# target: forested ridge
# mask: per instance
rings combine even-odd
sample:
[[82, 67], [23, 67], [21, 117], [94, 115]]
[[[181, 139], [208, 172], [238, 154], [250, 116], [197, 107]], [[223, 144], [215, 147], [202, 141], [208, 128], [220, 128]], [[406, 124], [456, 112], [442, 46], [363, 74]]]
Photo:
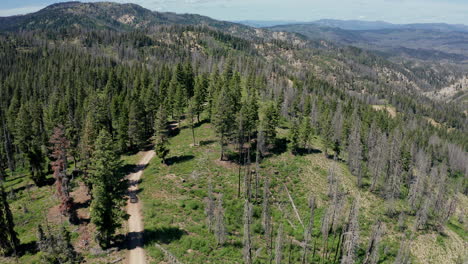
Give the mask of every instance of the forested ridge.
[[[389, 61], [353, 47], [328, 47], [293, 36], [289, 39], [269, 33], [264, 38], [239, 31], [232, 33], [223, 27], [191, 25], [154, 25], [150, 28], [120, 31], [112, 29], [43, 28], [0, 33], [0, 177], [1, 181], [0, 210], [0, 252], [6, 256], [49, 263], [94, 263], [88, 251], [76, 249], [75, 227], [92, 226], [96, 232], [92, 240], [104, 249], [123, 247], [121, 231], [127, 218], [124, 208], [127, 197], [126, 167], [121, 158], [149, 148], [154, 150], [158, 159], [155, 175], [166, 170], [178, 170], [184, 160], [180, 152], [188, 148], [205, 163], [213, 154], [222, 169], [212, 169], [213, 164], [195, 165], [191, 175], [206, 169], [188, 189], [194, 200], [185, 200], [183, 207], [202, 211], [204, 218], [193, 233], [208, 234], [205, 242], [193, 243], [188, 247], [214, 262], [243, 263], [422, 263], [428, 259], [413, 253], [410, 245], [422, 235], [433, 234], [449, 241], [456, 237], [466, 245], [466, 225], [468, 144], [466, 114], [454, 104], [433, 101], [419, 94], [394, 71], [386, 80], [376, 69], [397, 67]], [[28, 214], [28, 204], [38, 202], [30, 194], [54, 184], [51, 194], [62, 218], [61, 223], [55, 226], [46, 219], [36, 219], [30, 230], [14, 228], [16, 219]], [[325, 192], [315, 193], [304, 188], [310, 184], [299, 177], [311, 162], [308, 158], [319, 159], [315, 170], [322, 171]], [[72, 193], [82, 184], [89, 195], [89, 222], [84, 221], [78, 211], [84, 204], [74, 201]], [[449, 251], [448, 263], [464, 263], [466, 253]], [[166, 258], [182, 259], [189, 264], [191, 259], [182, 251], [175, 255], [164, 253]], [[24, 188], [14, 188], [20, 174], [32, 184]], [[170, 226], [158, 236], [177, 236]], [[216, 141], [203, 144], [202, 136], [212, 138]], [[171, 248], [171, 241], [158, 238]], [[154, 259], [163, 258], [152, 253]], [[154, 205], [157, 201], [145, 201]]]

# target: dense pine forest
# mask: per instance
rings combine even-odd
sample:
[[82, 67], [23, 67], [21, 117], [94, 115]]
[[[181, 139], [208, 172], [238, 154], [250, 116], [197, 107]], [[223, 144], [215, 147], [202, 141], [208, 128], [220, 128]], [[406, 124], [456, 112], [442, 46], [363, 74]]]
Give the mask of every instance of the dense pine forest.
[[92, 26], [90, 21], [78, 26], [23, 28], [19, 30], [3, 29], [0, 34], [0, 249], [1, 263], [123, 263], [128, 241], [125, 206], [129, 198], [127, 173], [144, 169], [136, 165], [143, 151], [154, 151], [156, 156], [143, 173], [138, 197], [143, 203], [144, 245], [149, 263], [466, 263], [468, 187], [468, 126], [466, 109], [461, 105], [429, 99], [412, 86], [418, 84], [431, 85], [422, 73], [408, 71], [377, 55], [360, 49], [307, 40], [293, 33], [280, 34], [222, 22], [200, 23], [200, 18], [190, 17], [190, 21], [169, 20], [146, 27], [121, 29], [113, 22], [112, 27]]

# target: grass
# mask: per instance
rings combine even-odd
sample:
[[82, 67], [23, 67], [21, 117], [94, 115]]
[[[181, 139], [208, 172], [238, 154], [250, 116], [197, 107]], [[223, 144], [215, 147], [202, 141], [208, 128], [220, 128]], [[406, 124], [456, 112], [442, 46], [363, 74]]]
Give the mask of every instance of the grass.
[[[32, 181], [28, 176], [27, 172], [23, 170], [19, 170], [5, 180], [5, 189], [8, 194], [10, 208], [14, 217], [15, 229], [22, 245], [21, 248], [26, 252], [17, 260], [21, 263], [39, 263], [39, 258], [36, 253], [35, 246], [37, 226], [46, 222], [47, 216], [49, 209], [58, 204], [58, 200], [54, 197], [54, 186], [44, 186], [39, 188], [35, 186]], [[13, 262], [13, 260], [3, 259], [0, 258], [0, 262], [8, 263], [9, 261]]]
[[[168, 165], [162, 165], [160, 160], [155, 157], [144, 171], [139, 196], [142, 201], [145, 227], [145, 247], [150, 263], [158, 263], [164, 260], [164, 255], [154, 244], [160, 244], [184, 263], [240, 263], [242, 258], [243, 220], [243, 199], [238, 197], [238, 166], [232, 162], [219, 162], [220, 148], [211, 124], [203, 123], [195, 129], [198, 146], [194, 146], [190, 129], [183, 122], [181, 132], [170, 139]], [[347, 203], [342, 210], [345, 217], [352, 197], [360, 197], [361, 206], [360, 215], [360, 226], [361, 248], [365, 248], [374, 223], [378, 217], [387, 226], [383, 241], [380, 263], [392, 263], [398, 251], [400, 241], [405, 235], [394, 226], [398, 219], [386, 216], [384, 202], [379, 196], [357, 187], [355, 177], [351, 175], [345, 163], [330, 160], [322, 153], [323, 147], [322, 140], [317, 136], [312, 142], [313, 152], [295, 156], [285, 149], [264, 159], [261, 164], [260, 173], [259, 198], [255, 204], [252, 231], [254, 249], [257, 254], [256, 263], [265, 263], [269, 260], [261, 224], [261, 200], [263, 180], [267, 175], [271, 180], [270, 185], [274, 202], [272, 209], [274, 228], [274, 238], [280, 222], [285, 223], [285, 230], [287, 234], [283, 256], [295, 263], [300, 260], [301, 250], [298, 243], [303, 240], [303, 228], [292, 207], [284, 187], [289, 191], [303, 223], [309, 222], [309, 210], [307, 203], [309, 196], [315, 196], [318, 205], [314, 220], [314, 238], [319, 249], [322, 247], [320, 227], [322, 218], [329, 203], [327, 175], [330, 166], [335, 166], [348, 197]], [[10, 197], [10, 204], [15, 217], [16, 229], [23, 244], [35, 246], [37, 224], [45, 224], [50, 209], [57, 205], [59, 201], [54, 197], [55, 186], [34, 187], [25, 172], [18, 172], [13, 176], [9, 176], [5, 185], [8, 192], [15, 189], [15, 197]], [[209, 178], [212, 179], [215, 196], [223, 195], [228, 242], [222, 247], [217, 245], [213, 234], [209, 232], [204, 210]], [[453, 254], [453, 237], [438, 237], [431, 239], [420, 239], [413, 242], [420, 251], [426, 246], [431, 249], [436, 248], [442, 250], [437, 254]], [[452, 231], [464, 241], [468, 240], [466, 229], [453, 219], [448, 225], [448, 229]], [[142, 155], [138, 154], [122, 156], [124, 170], [130, 170], [140, 159]], [[39, 263], [39, 255], [32, 251], [19, 258], [19, 263]], [[89, 263], [105, 263], [111, 259], [92, 256], [86, 252], [85, 257]], [[289, 131], [287, 127], [278, 129], [279, 142], [284, 143]], [[70, 227], [74, 241], [78, 240], [78, 229]], [[414, 216], [409, 215], [406, 220], [407, 226], [411, 226]], [[337, 244], [337, 236], [331, 236], [331, 245]], [[0, 259], [0, 263], [13, 263], [13, 260]], [[360, 249], [358, 257], [362, 260], [364, 252]], [[396, 207], [403, 208], [403, 202], [399, 201]], [[58, 223], [47, 220], [54, 228]], [[422, 257], [421, 263], [432, 263]], [[126, 251], [120, 251], [118, 256], [123, 256]], [[125, 233], [125, 225], [120, 232]], [[420, 234], [424, 237], [431, 234]]]
[[[144, 204], [143, 210], [146, 236], [145, 248], [152, 264], [164, 261], [164, 256], [160, 250], [155, 247], [155, 242], [160, 244], [184, 263], [238, 263], [242, 261], [243, 218], [243, 199], [237, 197], [238, 174], [238, 166], [232, 162], [219, 162], [220, 148], [210, 123], [204, 123], [196, 129], [196, 140], [202, 144], [192, 147], [191, 131], [182, 122], [183, 127], [178, 135], [170, 139], [170, 165], [164, 165], [155, 157], [144, 172], [140, 196]], [[361, 208], [360, 212], [361, 248], [366, 248], [373, 225], [377, 219], [382, 220], [386, 227], [382, 247], [382, 257], [379, 263], [393, 263], [402, 238], [407, 236], [396, 228], [397, 218], [385, 215], [386, 208], [382, 199], [378, 196], [356, 186], [356, 179], [350, 173], [346, 164], [328, 159], [321, 151], [323, 147], [321, 138], [315, 138], [312, 145], [315, 150], [310, 154], [293, 156], [289, 151], [275, 154], [263, 160], [260, 171], [259, 197], [262, 192], [263, 177], [267, 176], [271, 178], [270, 186], [275, 203], [272, 207], [272, 211], [275, 233], [280, 222], [284, 222], [287, 234], [283, 256], [294, 263], [300, 260], [301, 249], [298, 244], [303, 238], [303, 228], [292, 208], [284, 188], [286, 186], [298, 210], [302, 223], [307, 223], [309, 217], [308, 198], [312, 195], [317, 198], [318, 207], [316, 211], [314, 235], [320, 249], [321, 246], [320, 227], [322, 218], [330, 199], [326, 194], [328, 189], [327, 176], [329, 167], [335, 164], [348, 197], [348, 201], [342, 211], [346, 217], [352, 197], [360, 197]], [[212, 179], [215, 196], [222, 194], [228, 238], [228, 243], [223, 247], [217, 246], [214, 235], [209, 231], [204, 210], [209, 178]], [[261, 264], [269, 261], [261, 225], [261, 197], [254, 205], [254, 214], [252, 226], [254, 250], [259, 252], [255, 262]], [[287, 128], [278, 129], [278, 137], [283, 138], [287, 137], [288, 132]], [[441, 241], [434, 240], [426, 243], [441, 247]], [[406, 220], [407, 224], [412, 224], [414, 216], [409, 215]], [[396, 208], [404, 208], [403, 201], [397, 201]], [[337, 238], [332, 236], [330, 245], [337, 242]], [[365, 251], [361, 250], [358, 257], [362, 260]], [[458, 235], [462, 236], [460, 228], [457, 226]], [[445, 246], [449, 238], [443, 238]], [[291, 250], [288, 246], [292, 242]]]

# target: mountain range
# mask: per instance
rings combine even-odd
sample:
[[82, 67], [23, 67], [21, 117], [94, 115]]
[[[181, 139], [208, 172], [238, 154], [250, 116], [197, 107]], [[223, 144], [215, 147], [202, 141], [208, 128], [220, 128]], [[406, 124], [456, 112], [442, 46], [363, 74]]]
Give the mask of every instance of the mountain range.
[[[468, 28], [462, 25], [426, 24], [397, 25], [379, 21], [375, 22], [358, 21], [322, 20], [306, 23], [290, 21], [245, 21], [237, 23], [217, 20], [201, 15], [151, 11], [135, 4], [119, 4], [108, 2], [87, 3], [75, 2], [65, 2], [51, 5], [35, 13], [20, 16], [0, 17], [0, 32], [42, 31], [47, 30], [76, 30], [80, 31], [105, 30], [120, 32], [143, 31], [162, 26], [180, 25], [203, 26], [249, 41], [248, 45], [270, 41], [279, 41], [299, 47], [305, 47], [328, 55], [320, 57], [320, 60], [328, 60], [325, 56], [332, 57], [338, 64], [331, 69], [343, 67], [353, 69], [352, 64], [375, 61], [385, 61], [387, 67], [399, 72], [394, 76], [405, 76], [405, 83], [427, 92], [450, 87], [465, 87], [458, 80], [465, 80], [464, 73], [468, 68]], [[316, 65], [314, 69], [321, 73], [328, 72], [333, 76], [338, 75], [328, 68], [319, 70]], [[381, 72], [388, 71], [373, 63], [372, 71]], [[350, 52], [350, 47], [357, 47], [368, 52], [361, 52], [356, 56], [355, 51]], [[285, 57], [284, 51], [278, 51], [273, 57]], [[366, 76], [361, 73], [356, 72], [352, 75]], [[453, 95], [457, 90], [447, 95]], [[278, 23], [283, 25], [271, 26]]]
[[323, 20], [319, 23], [302, 23], [290, 21], [257, 22], [252, 26], [209, 18], [201, 15], [155, 12], [134, 4], [66, 2], [52, 5], [32, 14], [0, 18], [0, 216], [0, 254], [0, 263], [272, 263], [274, 258], [276, 263], [464, 263], [467, 232], [468, 121], [467, 33], [447, 25], [426, 25], [401, 28], [384, 22]]
[[421, 29], [439, 31], [451, 31], [468, 32], [468, 26], [461, 24], [432, 23], [423, 23], [401, 24], [395, 24], [383, 21], [372, 21], [350, 20], [324, 19], [313, 21], [312, 22], [288, 20], [251, 20], [233, 21], [239, 23], [254, 27], [268, 27], [299, 24], [309, 24], [328, 27], [344, 29], [345, 30], [371, 30], [394, 29]]

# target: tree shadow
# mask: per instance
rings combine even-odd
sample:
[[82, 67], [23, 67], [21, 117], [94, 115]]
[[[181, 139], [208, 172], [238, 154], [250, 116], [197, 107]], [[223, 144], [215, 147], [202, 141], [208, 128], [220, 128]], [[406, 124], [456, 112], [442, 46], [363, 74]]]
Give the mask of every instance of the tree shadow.
[[170, 121], [167, 126], [169, 131], [169, 137], [173, 137], [178, 135], [180, 132], [180, 124], [179, 124], [175, 121]]
[[91, 200], [89, 198], [87, 201], [83, 202], [74, 203], [73, 210], [76, 210], [74, 211], [81, 209], [88, 208], [90, 205]]
[[138, 165], [130, 164], [126, 164], [120, 168], [120, 172], [124, 174], [127, 174], [134, 173], [138, 172], [142, 170], [147, 166], [143, 165]]
[[22, 243], [18, 246], [17, 253], [20, 256], [27, 255], [25, 254], [32, 255], [37, 254], [38, 250], [36, 242], [37, 241], [33, 241], [26, 243]]
[[54, 184], [55, 183], [55, 179], [52, 177], [48, 177], [50, 178], [47, 178], [39, 184], [38, 183], [38, 187], [50, 186]]
[[287, 151], [288, 140], [285, 138], [277, 138], [275, 141], [274, 145], [270, 148], [269, 155], [268, 154], [265, 156], [271, 156], [271, 154], [279, 155]]
[[215, 140], [203, 140], [205, 141], [200, 141], [199, 144], [201, 146], [205, 146], [210, 145], [216, 142]]
[[166, 159], [166, 164], [169, 165], [173, 165], [173, 164], [186, 162], [195, 158], [194, 157], [193, 155], [183, 155], [181, 156], [177, 156]]
[[203, 119], [205, 120], [201, 120], [200, 122], [195, 123], [194, 128], [198, 128], [202, 126], [204, 124], [209, 123], [207, 119]]
[[140, 179], [136, 180], [129, 180], [128, 183], [129, 186], [132, 187], [140, 184], [142, 181], [143, 180]]
[[322, 152], [321, 150], [312, 148], [297, 148], [296, 151], [295, 155], [304, 156], [304, 155], [315, 154], [321, 154]]
[[146, 243], [150, 243], [155, 242], [166, 244], [173, 242], [171, 241], [179, 240], [183, 235], [187, 235], [187, 232], [179, 228], [175, 227], [163, 227], [153, 230], [151, 230], [145, 229], [144, 234], [144, 240]]
[[27, 184], [20, 187], [16, 188], [14, 188], [8, 191], [9, 192], [13, 192], [11, 193], [16, 194], [20, 192], [21, 191], [25, 191], [23, 190], [29, 189], [35, 186], [34, 184]]
[[129, 232], [126, 237], [122, 235], [117, 236], [115, 240], [115, 245], [120, 249], [124, 249], [131, 250], [139, 247], [143, 248], [145, 244], [150, 244], [154, 242], [165, 244], [169, 244], [173, 241], [178, 240], [184, 235], [187, 235], [187, 232], [178, 228], [174, 227], [165, 227], [152, 230], [145, 229], [143, 232]]

